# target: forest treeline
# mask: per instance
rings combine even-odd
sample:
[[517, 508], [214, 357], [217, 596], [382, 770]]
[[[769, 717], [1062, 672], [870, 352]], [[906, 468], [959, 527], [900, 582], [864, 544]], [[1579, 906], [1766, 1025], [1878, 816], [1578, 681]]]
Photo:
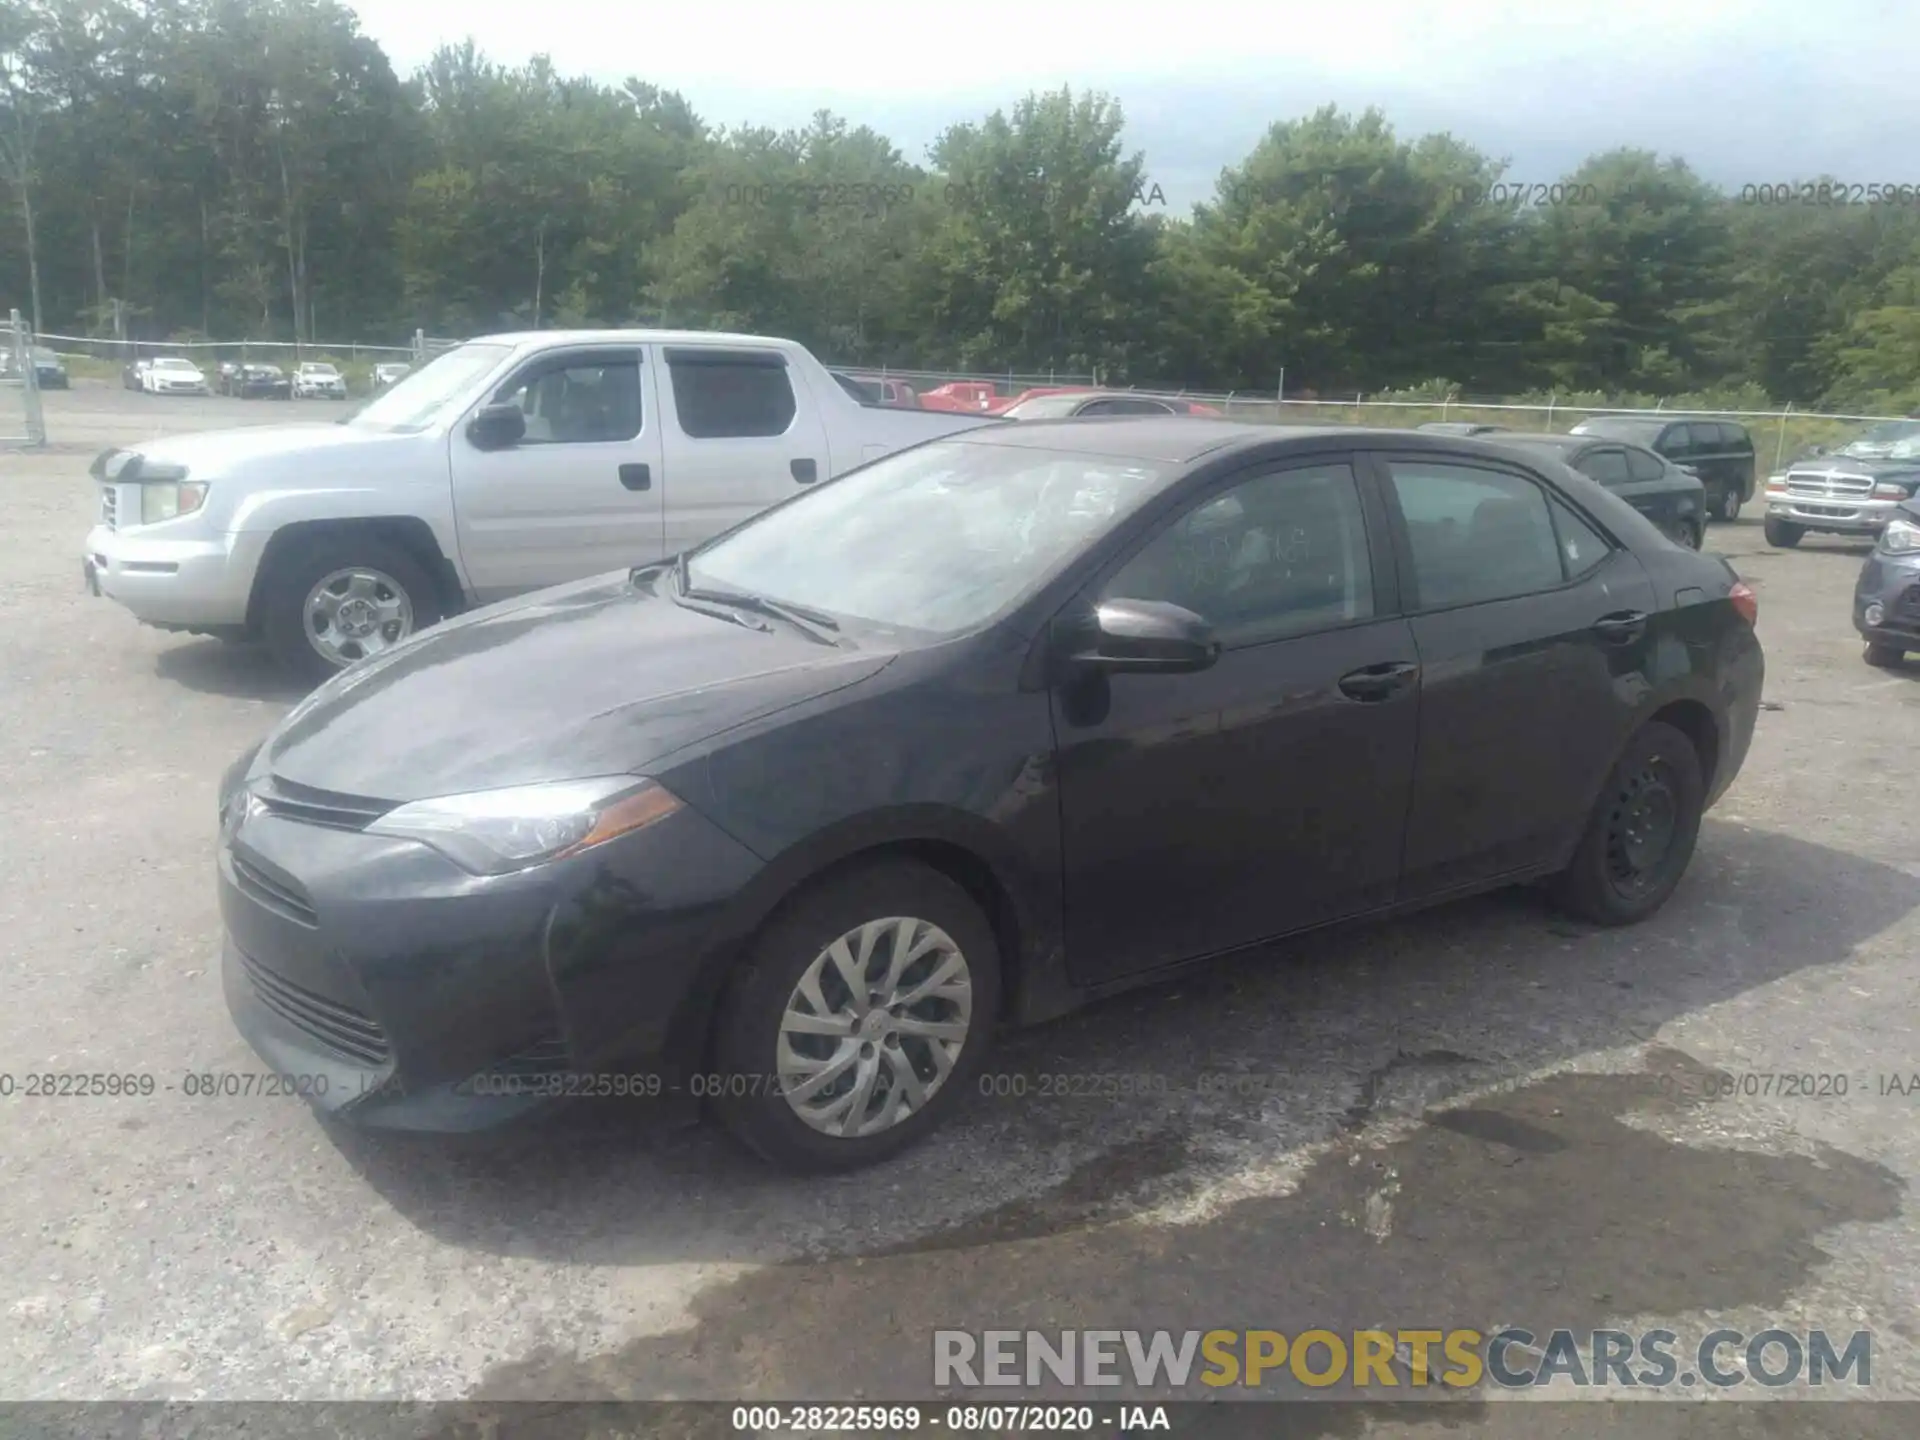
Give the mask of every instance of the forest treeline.
[[589, 323], [724, 327], [793, 336], [838, 363], [994, 371], [1098, 373], [1109, 380], [1221, 389], [1345, 392], [1690, 396], [1890, 411], [1920, 408], [1920, 201], [1911, 185], [1811, 202], [1710, 185], [1677, 156], [1608, 150], [1514, 202], [1501, 161], [1448, 134], [1400, 135], [1383, 114], [1322, 109], [1275, 121], [1190, 217], [1159, 203], [1147, 156], [1125, 150], [1121, 104], [1103, 93], [1042, 93], [946, 129], [920, 164], [872, 128], [823, 112], [802, 130], [712, 126], [677, 93], [636, 78], [616, 86], [559, 74], [544, 58], [513, 68], [457, 43], [405, 77], [335, 0], [0, 0], [0, 307], [15, 305], [49, 331], [142, 337], [400, 341], [418, 326], [436, 335]]

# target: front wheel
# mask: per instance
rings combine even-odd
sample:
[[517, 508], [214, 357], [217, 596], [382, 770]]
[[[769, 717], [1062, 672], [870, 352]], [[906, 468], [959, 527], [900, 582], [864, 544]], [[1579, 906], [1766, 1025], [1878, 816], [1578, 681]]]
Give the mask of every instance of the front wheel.
[[1904, 661], [1906, 652], [1904, 648], [1879, 642], [1869, 642], [1865, 648], [1864, 659], [1867, 664], [1879, 668], [1891, 668], [1900, 666]]
[[1550, 895], [1567, 911], [1592, 923], [1609, 926], [1631, 924], [1651, 916], [1666, 902], [1690, 863], [1705, 802], [1705, 783], [1698, 754], [1686, 734], [1663, 722], [1651, 721], [1634, 734], [1611, 773], [1590, 816], [1572, 863], [1549, 882]]
[[1799, 544], [1805, 533], [1802, 527], [1788, 522], [1769, 517], [1764, 522], [1764, 537], [1769, 544], [1781, 548], [1793, 548]]
[[1696, 551], [1700, 550], [1703, 543], [1702, 522], [1695, 520], [1683, 520], [1676, 523], [1672, 532], [1672, 539], [1684, 548]]
[[276, 561], [262, 598], [261, 626], [270, 650], [285, 667], [309, 683], [319, 684], [353, 663], [376, 656], [443, 617], [442, 605], [428, 571], [406, 551], [383, 539], [340, 536], [319, 539]]
[[887, 860], [843, 872], [804, 894], [764, 930], [728, 986], [716, 1035], [716, 1072], [706, 1090], [725, 1126], [761, 1156], [790, 1171], [823, 1172], [856, 1168], [897, 1153], [932, 1131], [965, 1097], [981, 1071], [998, 1008], [1001, 962], [992, 926], [963, 888], [939, 872], [912, 860]]

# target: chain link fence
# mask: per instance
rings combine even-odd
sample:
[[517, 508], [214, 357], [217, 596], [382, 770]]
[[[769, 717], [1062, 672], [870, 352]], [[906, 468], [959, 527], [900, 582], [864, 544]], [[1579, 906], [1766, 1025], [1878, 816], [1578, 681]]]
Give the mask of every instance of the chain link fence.
[[11, 309], [0, 323], [0, 444], [38, 446], [47, 443], [40, 397], [36, 355], [40, 348], [32, 331], [25, 323], [17, 309]]

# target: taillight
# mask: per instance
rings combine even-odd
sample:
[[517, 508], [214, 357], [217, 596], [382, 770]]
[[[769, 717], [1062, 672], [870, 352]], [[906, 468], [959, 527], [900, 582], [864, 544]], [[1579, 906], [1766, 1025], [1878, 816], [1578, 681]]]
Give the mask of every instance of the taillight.
[[1730, 589], [1728, 597], [1735, 609], [1750, 626], [1757, 626], [1758, 596], [1744, 581], [1736, 581]]

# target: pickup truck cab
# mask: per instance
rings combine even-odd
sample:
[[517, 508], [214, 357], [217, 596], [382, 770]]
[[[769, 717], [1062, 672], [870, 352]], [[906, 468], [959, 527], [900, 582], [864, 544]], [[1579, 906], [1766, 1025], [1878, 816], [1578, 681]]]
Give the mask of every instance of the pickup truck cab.
[[999, 421], [986, 417], [862, 406], [799, 344], [749, 335], [633, 330], [502, 334], [472, 340], [433, 359], [340, 422], [261, 426], [163, 438], [100, 454], [93, 464], [101, 517], [84, 542], [86, 584], [158, 628], [265, 642], [296, 673], [317, 681], [457, 611], [566, 581], [660, 560], [699, 543], [820, 481], [926, 439]]

